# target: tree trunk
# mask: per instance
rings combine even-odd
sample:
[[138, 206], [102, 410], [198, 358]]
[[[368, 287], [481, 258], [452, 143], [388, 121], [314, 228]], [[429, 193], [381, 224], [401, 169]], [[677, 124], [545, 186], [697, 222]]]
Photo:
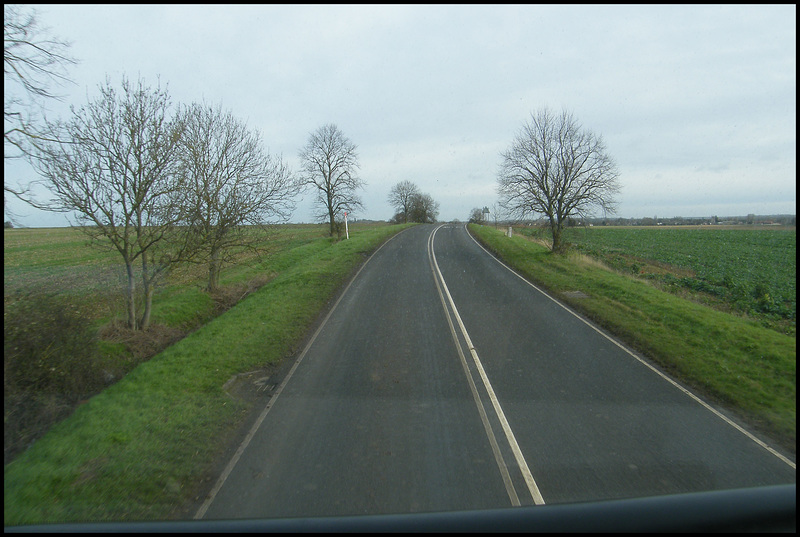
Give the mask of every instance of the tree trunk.
[[561, 251], [562, 246], [561, 241], [561, 230], [557, 227], [553, 229], [553, 236], [552, 251], [557, 253]]
[[553, 241], [551, 250], [557, 253], [561, 252], [562, 246], [561, 236], [562, 234], [562, 223], [552, 218], [551, 217], [550, 221], [552, 236]]
[[135, 296], [135, 278], [132, 263], [126, 259], [125, 264], [128, 283], [126, 291], [126, 296], [127, 324], [130, 329], [135, 330], [137, 329], [136, 305]]
[[142, 275], [143, 285], [144, 303], [143, 314], [139, 326], [142, 331], [149, 327], [152, 305], [152, 299], [154, 288], [149, 277], [149, 265], [147, 262], [147, 252], [142, 254]]
[[140, 324], [141, 330], [146, 330], [149, 326], [152, 308], [152, 299], [154, 291], [154, 288], [151, 284], [145, 292], [145, 299], [144, 312]]
[[209, 280], [208, 279], [207, 291], [211, 293], [217, 291], [219, 287], [220, 269], [219, 251], [216, 249], [212, 249], [208, 266]]

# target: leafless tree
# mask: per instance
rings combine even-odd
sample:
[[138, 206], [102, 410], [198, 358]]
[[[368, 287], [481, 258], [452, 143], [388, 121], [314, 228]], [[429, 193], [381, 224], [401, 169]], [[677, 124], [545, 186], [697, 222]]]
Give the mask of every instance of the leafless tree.
[[323, 211], [318, 217], [329, 222], [331, 237], [335, 233], [337, 220], [343, 212], [350, 212], [364, 207], [356, 191], [365, 186], [365, 182], [356, 175], [359, 164], [355, 145], [333, 124], [328, 124], [321, 127], [311, 134], [307, 144], [299, 153], [302, 164], [302, 178], [306, 186], [317, 190], [317, 204]]
[[439, 212], [439, 204], [428, 194], [416, 193], [411, 196], [410, 204], [409, 218], [412, 222], [423, 223], [435, 223]]
[[569, 216], [589, 216], [591, 209], [600, 208], [606, 213], [614, 213], [616, 208], [615, 195], [619, 192], [618, 175], [615, 163], [608, 155], [602, 138], [582, 128], [572, 115], [565, 111], [558, 116], [543, 108], [521, 129], [510, 148], [502, 154], [501, 168], [498, 177], [498, 189], [501, 205], [509, 214], [522, 218], [535, 214], [543, 215], [548, 219], [553, 238], [552, 251], [562, 251], [562, 230]]
[[[44, 113], [46, 102], [51, 99], [63, 98], [54, 92], [53, 86], [71, 81], [67, 75], [68, 67], [78, 62], [68, 55], [69, 43], [50, 36], [48, 29], [41, 27], [35, 10], [25, 13], [19, 5], [4, 4], [4, 159], [19, 158], [29, 153], [38, 140], [51, 140], [53, 135], [45, 131]], [[4, 206], [6, 193], [26, 200], [30, 185], [11, 185], [4, 180]]]
[[485, 223], [485, 220], [483, 211], [480, 207], [476, 207], [471, 210], [468, 222], [477, 224], [482, 225]]
[[[181, 216], [177, 185], [173, 174], [181, 128], [169, 114], [170, 100], [166, 90], [148, 88], [141, 79], [136, 86], [123, 77], [120, 92], [108, 82], [100, 86], [100, 96], [77, 110], [73, 109], [71, 118], [55, 127], [59, 140], [37, 144], [33, 162], [53, 198], [39, 204], [40, 208], [54, 211], [75, 212], [81, 229], [102, 244], [110, 244], [122, 257], [127, 278], [126, 303], [128, 326], [133, 329], [145, 329], [149, 326], [153, 293], [158, 280], [182, 257], [169, 240]], [[142, 283], [141, 293], [137, 293], [136, 282], [139, 277]], [[136, 304], [141, 304], [141, 315]]]
[[299, 193], [301, 185], [293, 176], [280, 157], [273, 157], [264, 150], [259, 132], [250, 129], [230, 113], [206, 105], [192, 104], [183, 114], [183, 132], [180, 156], [180, 172], [188, 210], [186, 223], [194, 246], [195, 259], [208, 265], [208, 291], [217, 291], [222, 265], [233, 261], [242, 249], [249, 249], [260, 254], [266, 235], [254, 231], [254, 226], [260, 230], [267, 224], [287, 221], [294, 209], [294, 197]]
[[495, 228], [497, 228], [499, 222], [505, 217], [503, 213], [504, 209], [499, 203], [494, 203], [491, 209], [491, 213]]
[[405, 223], [409, 221], [409, 216], [411, 209], [413, 196], [420, 194], [419, 188], [412, 182], [406, 180], [400, 182], [393, 186], [389, 193], [388, 200], [391, 205], [397, 212], [396, 221]]

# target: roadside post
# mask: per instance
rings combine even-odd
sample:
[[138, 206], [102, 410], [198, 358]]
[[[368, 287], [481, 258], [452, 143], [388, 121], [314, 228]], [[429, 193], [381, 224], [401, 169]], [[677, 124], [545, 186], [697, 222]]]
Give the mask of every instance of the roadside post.
[[349, 234], [347, 218], [347, 213], [345, 210], [344, 215], [345, 224], [346, 234], [346, 239], [349, 239]]

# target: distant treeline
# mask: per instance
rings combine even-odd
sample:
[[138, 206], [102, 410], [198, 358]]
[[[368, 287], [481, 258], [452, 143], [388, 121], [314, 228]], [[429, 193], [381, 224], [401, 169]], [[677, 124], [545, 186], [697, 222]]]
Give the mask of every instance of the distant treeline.
[[[583, 226], [587, 225], [598, 226], [668, 226], [691, 225], [759, 225], [796, 226], [796, 215], [758, 215], [750, 214], [745, 216], [727, 216], [721, 217], [717, 216], [701, 217], [670, 217], [666, 218], [656, 217], [630, 218], [596, 218], [576, 219], [570, 218], [566, 226]], [[507, 225], [529, 225], [534, 226], [547, 224], [546, 220], [532, 220], [523, 222], [486, 222]]]

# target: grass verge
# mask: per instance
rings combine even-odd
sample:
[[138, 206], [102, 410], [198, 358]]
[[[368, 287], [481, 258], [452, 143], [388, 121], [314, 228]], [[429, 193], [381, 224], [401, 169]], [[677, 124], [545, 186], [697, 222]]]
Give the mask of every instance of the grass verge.
[[769, 436], [794, 455], [796, 447], [796, 339], [741, 317], [716, 310], [662, 291], [648, 283], [607, 269], [594, 262], [584, 262], [580, 257], [554, 255], [546, 247], [519, 236], [509, 238], [502, 232], [488, 226], [469, 225], [469, 229], [476, 238], [511, 267], [655, 362], [672, 376], [732, 410], [757, 430]]
[[194, 488], [226, 447], [226, 440], [243, 421], [249, 409], [248, 403], [230, 395], [223, 387], [232, 376], [278, 362], [293, 353], [312, 324], [343, 283], [376, 247], [406, 226], [374, 226], [352, 235], [350, 240], [336, 241], [324, 238], [301, 244], [282, 257], [273, 279], [226, 312], [135, 369], [123, 379], [92, 398], [4, 468], [4, 526], [66, 522], [148, 520], [166, 519], [190, 498]]

